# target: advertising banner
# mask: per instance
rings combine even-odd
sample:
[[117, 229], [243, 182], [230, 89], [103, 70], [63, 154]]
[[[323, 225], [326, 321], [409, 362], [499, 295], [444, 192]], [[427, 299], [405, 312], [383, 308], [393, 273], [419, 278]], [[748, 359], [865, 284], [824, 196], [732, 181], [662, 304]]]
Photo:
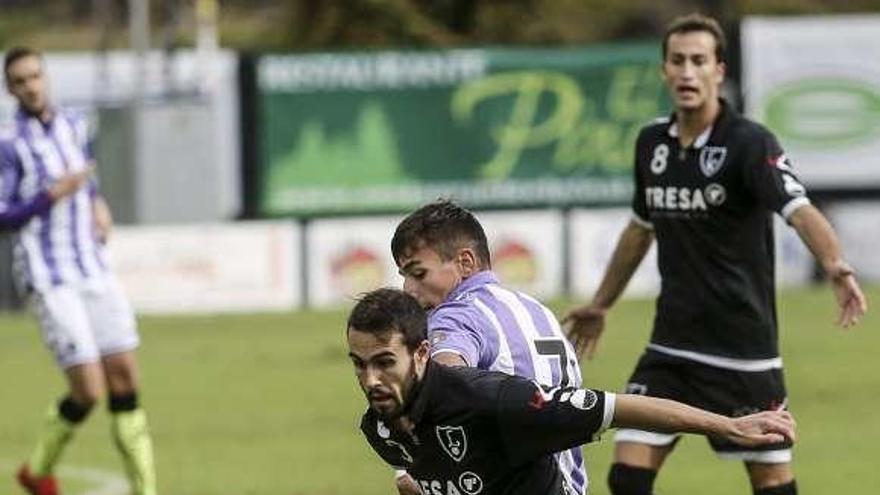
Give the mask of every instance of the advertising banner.
[[545, 299], [560, 296], [563, 289], [563, 217], [560, 211], [512, 211], [508, 212], [485, 212], [476, 214], [485, 229], [489, 243], [493, 270], [505, 286], [522, 291], [534, 297]]
[[403, 279], [399, 276], [390, 251], [390, 242], [396, 227], [402, 217], [378, 217], [316, 220], [309, 223], [306, 230], [308, 285], [308, 299], [310, 306], [321, 307], [350, 306], [359, 294], [384, 286], [402, 288]]
[[[579, 298], [591, 298], [598, 288], [623, 229], [631, 220], [631, 210], [622, 208], [616, 209], [579, 209], [572, 211], [570, 218], [570, 255], [571, 263], [569, 269], [572, 293]], [[776, 246], [776, 280], [779, 287], [800, 287], [810, 283], [813, 272], [813, 258], [795, 231], [779, 217], [774, 215], [774, 223]], [[630, 281], [622, 297], [653, 297], [660, 293], [660, 277], [657, 265], [656, 243], [654, 243]]]
[[[308, 275], [309, 304], [316, 307], [330, 307], [350, 304], [358, 294], [384, 286], [402, 288], [403, 281], [391, 256], [390, 243], [395, 228], [403, 217], [381, 216], [377, 217], [316, 220], [309, 222], [307, 229]], [[511, 211], [507, 212], [477, 212], [477, 216], [484, 227], [489, 243], [493, 269], [505, 285], [537, 297], [545, 298], [559, 296], [562, 290], [562, 214], [556, 211]]]
[[[631, 209], [623, 208], [610, 209], [577, 209], [572, 211], [569, 218], [570, 224], [569, 249], [571, 262], [569, 268], [572, 294], [581, 300], [591, 298], [600, 284], [605, 271], [610, 261], [620, 235], [632, 217]], [[657, 266], [656, 243], [650, 249], [629, 283], [622, 297], [652, 297], [659, 293], [660, 278]]]
[[815, 263], [812, 255], [794, 228], [789, 225], [779, 215], [774, 215], [774, 232], [776, 248], [776, 281], [777, 287], [789, 288], [802, 287], [810, 284], [813, 278]]
[[299, 263], [300, 230], [293, 222], [254, 222], [250, 223], [149, 226], [118, 226], [109, 245], [111, 265], [136, 310], [145, 313], [211, 313], [293, 309], [301, 303]]
[[261, 175], [260, 212], [266, 215], [401, 211], [441, 196], [454, 197], [471, 207], [548, 206], [626, 202], [631, 192], [632, 147], [640, 127], [667, 110], [666, 94], [658, 73], [658, 47], [654, 43], [563, 49], [475, 49], [440, 51], [312, 54], [262, 57], [258, 64]]
[[880, 245], [880, 203], [865, 201], [848, 201], [837, 203], [828, 208], [827, 214], [839, 237], [847, 260], [854, 268], [860, 281], [876, 283], [880, 280], [880, 257], [877, 250]]
[[880, 15], [859, 15], [827, 17], [747, 18], [742, 27], [743, 63], [743, 85], [747, 114], [770, 128], [777, 136], [802, 179], [812, 188], [880, 188], [880, 55]]

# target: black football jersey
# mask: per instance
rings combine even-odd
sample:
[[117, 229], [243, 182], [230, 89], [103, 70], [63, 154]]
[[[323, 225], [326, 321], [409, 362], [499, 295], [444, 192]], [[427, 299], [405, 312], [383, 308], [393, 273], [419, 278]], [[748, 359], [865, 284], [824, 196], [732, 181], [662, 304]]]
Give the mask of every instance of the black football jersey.
[[407, 414], [415, 426], [410, 433], [385, 423], [371, 408], [362, 418], [361, 429], [373, 449], [390, 465], [407, 471], [426, 495], [574, 495], [574, 491], [567, 487], [553, 454], [590, 441], [610, 425], [613, 414], [614, 393], [572, 388], [543, 389], [533, 382], [516, 376], [464, 367], [452, 367], [430, 364]]
[[760, 360], [778, 357], [774, 277], [774, 244], [772, 212], [787, 218], [796, 208], [808, 203], [806, 192], [774, 135], [765, 128], [739, 115], [723, 101], [722, 110], [714, 125], [685, 149], [680, 146], [674, 116], [643, 128], [637, 140], [635, 163], [635, 191], [632, 205], [637, 222], [652, 227], [656, 235], [661, 283], [651, 343], [658, 348], [744, 360]]

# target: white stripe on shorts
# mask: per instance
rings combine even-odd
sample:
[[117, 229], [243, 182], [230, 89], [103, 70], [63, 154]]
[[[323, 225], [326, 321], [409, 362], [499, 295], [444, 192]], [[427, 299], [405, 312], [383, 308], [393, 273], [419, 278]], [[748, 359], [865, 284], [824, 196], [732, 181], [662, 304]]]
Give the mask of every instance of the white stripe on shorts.
[[719, 458], [727, 460], [736, 460], [768, 464], [773, 464], [790, 463], [792, 460], [792, 449], [780, 449], [782, 450], [762, 451], [733, 451], [715, 452]]
[[646, 348], [657, 352], [685, 359], [720, 368], [738, 371], [751, 372], [767, 371], [773, 369], [780, 369], [784, 366], [781, 357], [765, 359], [739, 359], [700, 353], [691, 351], [673, 348], [657, 344], [651, 343]]

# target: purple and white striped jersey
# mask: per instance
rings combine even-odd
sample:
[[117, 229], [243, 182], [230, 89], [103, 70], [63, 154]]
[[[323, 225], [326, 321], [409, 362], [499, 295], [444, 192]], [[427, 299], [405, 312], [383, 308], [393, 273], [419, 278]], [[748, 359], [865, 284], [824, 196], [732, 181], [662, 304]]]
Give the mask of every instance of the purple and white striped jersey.
[[37, 118], [19, 109], [13, 122], [0, 130], [0, 229], [18, 231], [14, 251], [14, 270], [19, 282], [26, 288], [40, 291], [55, 286], [84, 280], [107, 271], [102, 244], [97, 240], [93, 216], [92, 201], [97, 192], [94, 182], [71, 195], [52, 204], [46, 189], [65, 173], [78, 171], [88, 167], [92, 158], [87, 145], [86, 123], [80, 116], [58, 109], [49, 124], [44, 124]]
[[[452, 352], [461, 356], [469, 366], [485, 370], [498, 371], [531, 379], [542, 385], [551, 387], [566, 386], [581, 387], [581, 374], [575, 352], [561, 330], [555, 315], [546, 307], [530, 296], [501, 287], [495, 274], [490, 271], [482, 271], [466, 279], [453, 290], [444, 301], [429, 313], [428, 332], [432, 356], [442, 352]], [[581, 495], [586, 491], [587, 481], [580, 447], [558, 454], [560, 470], [574, 493]]]

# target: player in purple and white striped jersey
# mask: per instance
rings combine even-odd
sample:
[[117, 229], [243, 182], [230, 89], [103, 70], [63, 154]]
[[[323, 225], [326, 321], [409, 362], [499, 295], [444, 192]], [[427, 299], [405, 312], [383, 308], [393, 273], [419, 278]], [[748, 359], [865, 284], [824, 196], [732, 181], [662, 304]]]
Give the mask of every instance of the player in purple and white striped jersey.
[[34, 452], [18, 473], [19, 483], [32, 495], [54, 495], [59, 492], [52, 471], [75, 430], [107, 389], [113, 432], [135, 495], [156, 495], [151, 443], [143, 410], [137, 405], [138, 376], [134, 353], [139, 341], [134, 315], [105, 262], [103, 245], [112, 225], [111, 214], [92, 177], [93, 160], [87, 144], [86, 126], [83, 119], [50, 103], [43, 60], [39, 52], [29, 48], [14, 48], [4, 55], [4, 73], [7, 89], [20, 105], [11, 125], [0, 129], [0, 229], [15, 232], [14, 273], [38, 318], [44, 342], [67, 378], [69, 390], [57, 405], [52, 404]]
[[[428, 335], [431, 346], [431, 358], [436, 362], [447, 365], [472, 367], [526, 377], [546, 386], [581, 387], [581, 376], [577, 358], [552, 312], [530, 296], [502, 287], [492, 270], [488, 244], [483, 228], [471, 212], [450, 201], [438, 201], [424, 206], [412, 213], [398, 225], [391, 244], [393, 256], [404, 279], [404, 290], [418, 300], [422, 307], [429, 310]], [[567, 493], [582, 494], [586, 492], [587, 481], [580, 449], [574, 448], [557, 455], [557, 461], [567, 487]]]

